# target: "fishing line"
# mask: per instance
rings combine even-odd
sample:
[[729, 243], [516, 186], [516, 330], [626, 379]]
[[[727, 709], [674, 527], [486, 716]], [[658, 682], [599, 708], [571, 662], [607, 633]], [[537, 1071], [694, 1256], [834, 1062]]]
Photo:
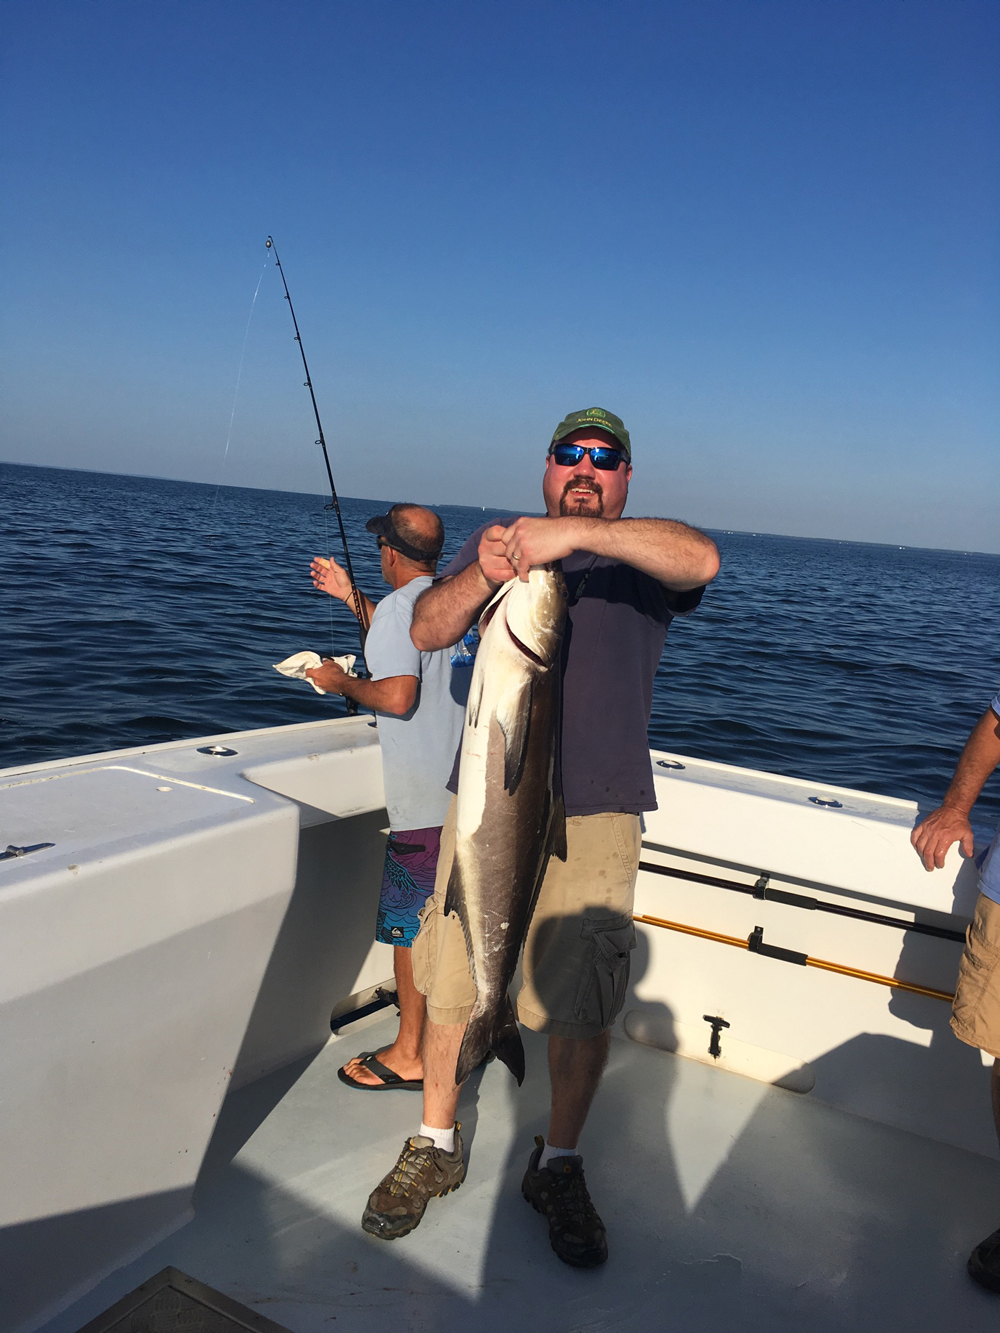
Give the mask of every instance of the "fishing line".
[[255, 289], [244, 337], [236, 382], [236, 386], [224, 453], [223, 466], [228, 456], [242, 373], [250, 328], [257, 298], [267, 264], [266, 257]]
[[275, 261], [281, 277], [293, 324], [306, 378], [303, 384], [309, 392], [319, 437], [316, 442], [322, 451], [331, 494], [331, 502], [325, 506], [325, 511], [333, 510], [336, 515], [344, 554], [345, 566], [349, 581], [363, 650], [369, 626], [366, 604], [357, 586], [331, 464], [305, 353], [288, 286], [273, 238], [269, 235], [266, 241], [266, 248], [274, 252]]
[[[266, 255], [252, 300], [241, 352], [231, 413], [222, 463], [222, 471], [224, 471], [230, 445], [233, 428], [250, 328], [257, 298], [267, 265]], [[222, 484], [220, 479], [217, 485], [210, 517], [210, 524], [214, 527], [219, 492]], [[215, 537], [216, 533], [209, 533], [210, 537]]]

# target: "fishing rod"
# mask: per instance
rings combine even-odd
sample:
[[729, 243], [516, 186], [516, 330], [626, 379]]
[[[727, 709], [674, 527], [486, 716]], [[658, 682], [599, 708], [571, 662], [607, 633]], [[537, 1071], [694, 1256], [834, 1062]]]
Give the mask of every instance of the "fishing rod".
[[331, 502], [325, 506], [327, 510], [333, 510], [336, 514], [355, 613], [358, 619], [362, 650], [366, 641], [369, 625], [366, 603], [356, 583], [350, 552], [322, 424], [301, 337], [288, 286], [273, 238], [269, 235], [266, 241], [266, 248], [272, 250], [280, 273], [295, 332], [295, 340], [298, 344], [306, 378], [304, 385], [309, 391], [319, 437], [316, 443], [321, 447], [331, 493]]

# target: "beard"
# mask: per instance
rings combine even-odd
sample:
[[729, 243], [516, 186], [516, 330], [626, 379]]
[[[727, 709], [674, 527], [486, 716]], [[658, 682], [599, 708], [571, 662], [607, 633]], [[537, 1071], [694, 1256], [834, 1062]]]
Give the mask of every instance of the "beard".
[[603, 518], [603, 490], [596, 481], [576, 477], [566, 483], [559, 501], [559, 514], [563, 517], [579, 516]]

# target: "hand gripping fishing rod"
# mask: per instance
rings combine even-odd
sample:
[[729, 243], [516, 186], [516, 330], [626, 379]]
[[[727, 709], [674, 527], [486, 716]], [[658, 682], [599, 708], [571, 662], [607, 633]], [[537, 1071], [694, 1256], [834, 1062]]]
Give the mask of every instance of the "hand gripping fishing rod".
[[273, 250], [276, 263], [280, 273], [295, 332], [295, 340], [298, 344], [306, 378], [304, 385], [309, 391], [319, 437], [316, 443], [321, 447], [331, 493], [331, 502], [325, 507], [335, 512], [337, 519], [355, 612], [358, 620], [362, 651], [364, 647], [369, 627], [366, 605], [356, 583], [345, 529], [320, 416], [298, 325], [284, 272], [272, 237], [268, 235], [265, 248]]

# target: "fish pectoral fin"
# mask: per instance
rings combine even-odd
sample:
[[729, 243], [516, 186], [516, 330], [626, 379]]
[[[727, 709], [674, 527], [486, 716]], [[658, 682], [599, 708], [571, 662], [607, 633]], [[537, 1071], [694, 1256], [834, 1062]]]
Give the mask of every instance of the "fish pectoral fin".
[[466, 924], [464, 917], [465, 894], [459, 858], [456, 855], [453, 861], [445, 897], [444, 910], [445, 915], [454, 913], [459, 916], [467, 936]]
[[496, 720], [504, 736], [504, 787], [511, 795], [515, 792], [523, 774], [529, 737], [533, 687], [529, 680], [527, 688], [512, 691], [501, 700], [496, 712]]
[[467, 717], [468, 725], [474, 728], [478, 726], [480, 712], [484, 690], [484, 679], [483, 672], [474, 673], [467, 705]]

